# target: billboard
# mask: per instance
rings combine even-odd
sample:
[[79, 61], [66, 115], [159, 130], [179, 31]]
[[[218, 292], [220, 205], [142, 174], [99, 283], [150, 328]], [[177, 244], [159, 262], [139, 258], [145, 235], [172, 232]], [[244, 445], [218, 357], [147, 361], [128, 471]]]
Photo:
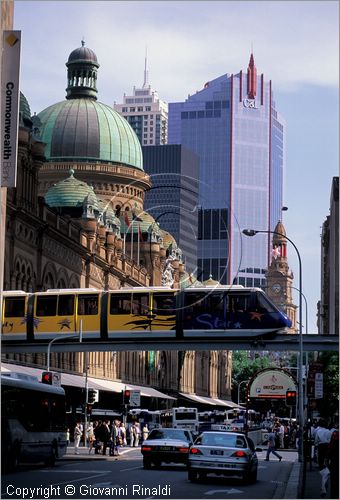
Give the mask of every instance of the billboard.
[[3, 31], [3, 50], [1, 64], [1, 121], [0, 125], [1, 145], [0, 187], [16, 187], [17, 158], [18, 126], [19, 104], [19, 79], [20, 63], [21, 31]]
[[297, 391], [296, 383], [293, 377], [287, 371], [280, 369], [265, 369], [256, 375], [250, 384], [249, 394], [250, 398], [254, 398], [261, 399], [265, 398], [270, 399], [282, 399], [286, 398], [286, 391], [289, 390]]

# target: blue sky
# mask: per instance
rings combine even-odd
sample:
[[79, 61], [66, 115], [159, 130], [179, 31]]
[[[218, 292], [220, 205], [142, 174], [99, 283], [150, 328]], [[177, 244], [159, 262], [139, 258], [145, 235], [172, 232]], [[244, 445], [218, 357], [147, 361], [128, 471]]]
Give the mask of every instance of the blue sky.
[[[309, 332], [316, 333], [316, 304], [320, 297], [320, 242], [321, 226], [329, 212], [331, 178], [339, 173], [339, 1], [179, 1], [124, 1], [21, 1], [15, 0], [14, 28], [22, 31], [21, 89], [29, 101], [32, 113], [41, 111], [48, 106], [64, 99], [66, 84], [66, 61], [71, 51], [79, 46], [83, 36], [87, 46], [94, 50], [100, 64], [98, 75], [99, 100], [110, 105], [122, 101], [123, 93], [131, 94], [133, 86], [140, 86], [143, 82], [145, 46], [148, 50], [149, 80], [162, 99], [168, 102], [183, 101], [210, 80], [226, 73], [235, 73], [247, 67], [252, 46], [258, 72], [271, 79], [277, 108], [287, 123], [285, 203], [288, 209], [283, 218], [288, 238], [293, 240], [301, 255], [303, 276], [303, 290], [308, 302]], [[295, 276], [294, 286], [298, 288], [298, 263], [294, 249], [290, 245], [288, 259]], [[299, 303], [295, 292], [295, 304]]]

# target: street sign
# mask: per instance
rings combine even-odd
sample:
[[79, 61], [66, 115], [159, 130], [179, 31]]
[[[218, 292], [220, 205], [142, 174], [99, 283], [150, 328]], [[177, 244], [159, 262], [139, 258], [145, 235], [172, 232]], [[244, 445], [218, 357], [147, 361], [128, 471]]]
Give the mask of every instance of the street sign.
[[315, 373], [315, 399], [319, 399], [323, 398], [323, 373]]
[[131, 390], [130, 393], [130, 407], [140, 407], [140, 391], [138, 390]]
[[52, 385], [58, 387], [62, 386], [61, 385], [61, 373], [57, 372], [53, 372], [52, 375]]

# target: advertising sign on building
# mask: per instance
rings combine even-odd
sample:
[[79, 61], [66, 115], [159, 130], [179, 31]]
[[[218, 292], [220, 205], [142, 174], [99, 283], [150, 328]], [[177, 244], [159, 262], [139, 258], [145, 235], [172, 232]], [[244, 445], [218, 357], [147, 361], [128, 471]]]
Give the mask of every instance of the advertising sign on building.
[[250, 385], [249, 396], [253, 398], [261, 399], [265, 398], [272, 399], [282, 399], [286, 397], [286, 391], [289, 390], [296, 391], [297, 389], [294, 378], [287, 372], [281, 369], [265, 369], [256, 375]]
[[19, 103], [19, 79], [20, 63], [21, 31], [3, 31], [3, 50], [1, 64], [1, 121], [0, 125], [1, 143], [1, 156], [0, 187], [16, 187], [17, 157], [18, 127]]

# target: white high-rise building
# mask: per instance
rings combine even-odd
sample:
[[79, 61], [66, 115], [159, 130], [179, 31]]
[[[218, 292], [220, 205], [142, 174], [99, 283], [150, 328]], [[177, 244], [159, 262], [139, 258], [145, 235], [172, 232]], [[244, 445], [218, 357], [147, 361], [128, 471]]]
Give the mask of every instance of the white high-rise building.
[[124, 93], [123, 100], [123, 104], [114, 103], [114, 110], [124, 116], [134, 130], [142, 146], [153, 145], [162, 145], [167, 144], [168, 134], [168, 104], [161, 100], [158, 95], [157, 91], [153, 90], [148, 81], [147, 56], [145, 57], [144, 80], [142, 88], [133, 87], [133, 95], [128, 96]]

